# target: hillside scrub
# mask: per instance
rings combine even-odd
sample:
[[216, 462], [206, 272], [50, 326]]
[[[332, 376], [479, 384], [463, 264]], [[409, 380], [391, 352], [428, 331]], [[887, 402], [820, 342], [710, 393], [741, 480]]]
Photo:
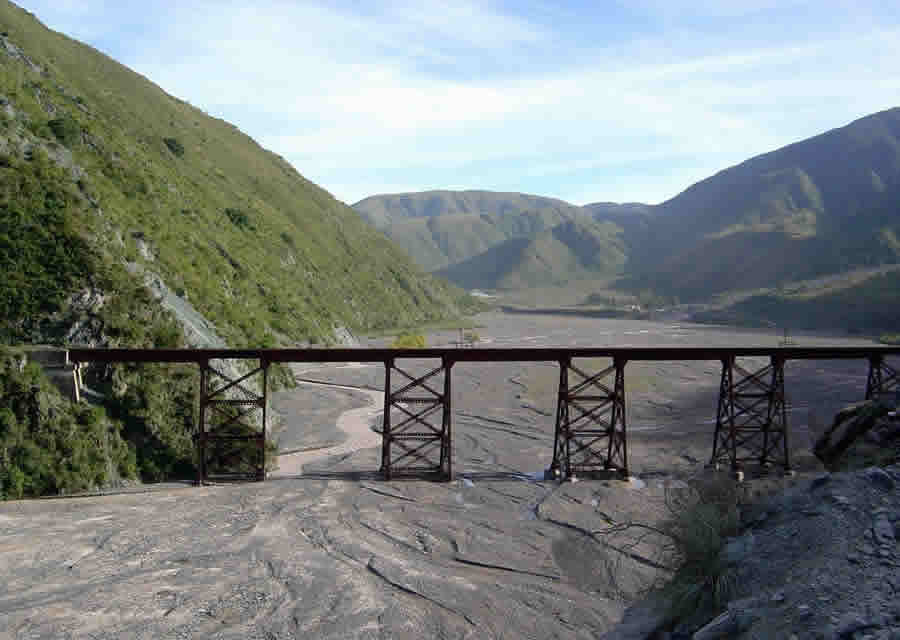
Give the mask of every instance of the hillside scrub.
[[135, 448], [122, 438], [120, 424], [110, 419], [102, 409], [68, 403], [50, 383], [36, 364], [26, 363], [23, 353], [4, 348], [0, 352], [0, 472], [0, 499], [11, 499], [87, 491], [124, 479], [134, 478], [137, 474]]
[[405, 333], [398, 336], [392, 341], [390, 348], [424, 348], [427, 346], [425, 336], [421, 334], [411, 333]]
[[72, 218], [67, 215], [72, 200], [76, 198], [62, 170], [51, 165], [44, 151], [37, 149], [32, 152], [30, 161], [10, 158], [0, 170], [0, 266], [4, 275], [0, 282], [0, 338], [10, 341], [28, 339], [40, 318], [60, 310], [68, 293], [85, 283], [86, 276], [97, 269], [97, 257], [86, 241], [78, 234]]

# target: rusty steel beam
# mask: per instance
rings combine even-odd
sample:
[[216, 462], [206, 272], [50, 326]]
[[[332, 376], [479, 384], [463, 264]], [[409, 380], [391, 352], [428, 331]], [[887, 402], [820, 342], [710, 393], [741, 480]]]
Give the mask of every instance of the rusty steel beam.
[[[385, 368], [385, 388], [382, 433], [382, 454], [381, 471], [386, 480], [396, 475], [439, 478], [450, 481], [452, 475], [451, 404], [451, 376], [452, 362], [442, 358], [439, 365], [424, 374], [415, 376], [398, 366], [395, 358], [384, 360]], [[442, 379], [440, 391], [432, 381]], [[405, 379], [395, 390], [394, 385], [397, 379]], [[435, 420], [436, 413], [440, 413], [440, 422]], [[392, 417], [396, 414], [401, 414], [396, 422]]]
[[[556, 421], [554, 436], [554, 453], [550, 471], [555, 476], [574, 480], [578, 473], [587, 473], [599, 471], [616, 471], [624, 477], [628, 476], [626, 415], [624, 371], [627, 360], [621, 358], [613, 360], [612, 365], [596, 373], [587, 373], [574, 364], [570, 358], [564, 358], [559, 361], [560, 372]], [[605, 380], [612, 375], [613, 379], [612, 387], [605, 384]], [[570, 372], [577, 376], [575, 383], [570, 378]]]
[[733, 472], [740, 473], [747, 463], [758, 464], [763, 469], [775, 463], [790, 473], [789, 430], [784, 380], [784, 360], [778, 357], [771, 357], [768, 365], [756, 371], [749, 371], [738, 365], [734, 356], [722, 359], [722, 371], [712, 454], [710, 464], [717, 467], [727, 463]]
[[68, 353], [71, 362], [172, 362], [197, 363], [217, 359], [260, 359], [270, 362], [318, 362], [322, 363], [355, 362], [383, 363], [396, 358], [440, 359], [450, 363], [461, 362], [558, 362], [564, 358], [600, 358], [623, 359], [630, 361], [666, 361], [721, 360], [727, 357], [779, 357], [782, 361], [804, 359], [867, 359], [879, 356], [900, 355], [900, 347], [875, 345], [863, 347], [705, 347], [701, 346], [685, 347], [598, 347], [594, 348], [534, 347], [457, 349], [453, 348], [401, 349], [377, 348], [253, 349], [105, 349], [71, 348]]

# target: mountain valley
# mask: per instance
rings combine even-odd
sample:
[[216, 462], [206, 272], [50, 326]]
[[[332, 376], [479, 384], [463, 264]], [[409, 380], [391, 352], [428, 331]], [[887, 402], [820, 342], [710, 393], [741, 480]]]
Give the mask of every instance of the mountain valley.
[[[595, 296], [631, 299], [642, 293], [668, 306], [675, 302], [708, 305], [721, 311], [713, 315], [761, 325], [784, 322], [808, 328], [880, 330], [897, 326], [900, 314], [887, 274], [871, 281], [859, 276], [873, 271], [890, 272], [900, 259], [900, 107], [869, 115], [842, 127], [762, 155], [715, 174], [659, 205], [596, 203], [580, 207], [552, 199], [518, 194], [466, 191], [371, 196], [353, 206], [424, 267], [465, 288], [494, 290], [512, 298], [528, 297], [527, 291], [555, 288], [586, 292], [581, 298], [559, 294], [565, 305], [578, 305], [590, 297], [592, 280]], [[813, 283], [818, 279], [843, 277], [851, 284], [838, 297], [818, 296]], [[768, 300], [723, 311], [720, 298], [754, 291]], [[877, 309], [877, 313], [830, 313], [848, 307]], [[787, 291], [804, 290], [806, 302], [797, 302]]]

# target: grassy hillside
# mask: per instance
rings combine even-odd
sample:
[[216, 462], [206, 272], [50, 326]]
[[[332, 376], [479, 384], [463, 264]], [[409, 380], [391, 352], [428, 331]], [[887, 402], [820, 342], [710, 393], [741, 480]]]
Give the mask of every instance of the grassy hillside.
[[558, 200], [523, 194], [480, 191], [431, 191], [419, 193], [373, 196], [355, 204], [354, 208], [367, 220], [379, 227], [388, 238], [408, 252], [416, 262], [429, 272], [467, 260], [511, 238], [538, 233], [563, 222], [583, 216], [579, 208]]
[[588, 219], [570, 220], [538, 233], [514, 237], [468, 260], [439, 270], [438, 274], [466, 288], [477, 288], [511, 290], [562, 284], [579, 278], [608, 276], [620, 273], [625, 260], [624, 242], [621, 237], [621, 229], [611, 223], [599, 223]]
[[[50, 31], [25, 12], [4, 0], [0, 5], [0, 93], [3, 103], [0, 141], [6, 185], [32, 161], [32, 150], [45, 154], [51, 171], [61, 170], [54, 193], [65, 197], [48, 203], [105, 263], [116, 269], [126, 260], [142, 265], [184, 296], [217, 327], [231, 345], [327, 340], [336, 324], [362, 329], [428, 321], [459, 312], [466, 303], [461, 293], [427, 276], [349, 209], [228, 123], [210, 117], [91, 48]], [[7, 188], [8, 212], [36, 192], [15, 193]], [[57, 293], [78, 288], [68, 275], [58, 282]], [[34, 268], [27, 256], [16, 267], [25, 276]], [[90, 276], [83, 265], [75, 265], [81, 278]], [[21, 318], [3, 317], [6, 326]]]

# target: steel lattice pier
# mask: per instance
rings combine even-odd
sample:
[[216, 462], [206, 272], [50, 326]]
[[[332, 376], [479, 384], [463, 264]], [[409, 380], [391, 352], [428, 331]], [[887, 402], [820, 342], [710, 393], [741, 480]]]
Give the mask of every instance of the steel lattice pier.
[[734, 356], [722, 359], [722, 371], [711, 464], [716, 465], [727, 463], [733, 471], [740, 471], [745, 464], [758, 464], [764, 468], [775, 463], [790, 471], [789, 435], [784, 380], [784, 359], [773, 356], [768, 365], [755, 371], [750, 371], [738, 365]]
[[420, 375], [413, 374], [397, 365], [397, 361], [392, 359], [385, 363], [385, 384], [382, 435], [382, 456], [381, 471], [386, 479], [399, 475], [413, 475], [431, 477], [449, 480], [452, 476], [451, 435], [451, 374], [452, 362], [442, 358], [439, 365]]
[[[596, 373], [589, 373], [573, 363], [571, 357], [559, 360], [560, 371], [553, 457], [550, 470], [554, 475], [574, 479], [578, 473], [602, 471], [617, 471], [625, 477], [628, 473], [624, 371], [626, 360], [616, 358], [610, 366]], [[611, 376], [612, 386], [606, 383]]]
[[[226, 373], [221, 363], [217, 362], [215, 367], [208, 359], [200, 363], [199, 413], [198, 428], [196, 435], [198, 455], [198, 483], [202, 484], [208, 480], [265, 480], [265, 454], [267, 410], [267, 374], [269, 363], [263, 359], [249, 371], [237, 377], [232, 373]], [[258, 378], [258, 392], [252, 383], [254, 378]]]

